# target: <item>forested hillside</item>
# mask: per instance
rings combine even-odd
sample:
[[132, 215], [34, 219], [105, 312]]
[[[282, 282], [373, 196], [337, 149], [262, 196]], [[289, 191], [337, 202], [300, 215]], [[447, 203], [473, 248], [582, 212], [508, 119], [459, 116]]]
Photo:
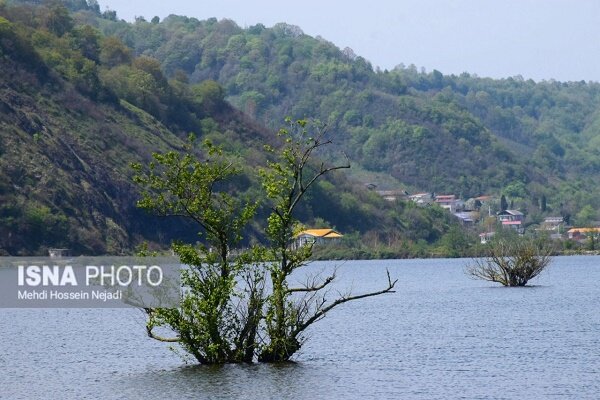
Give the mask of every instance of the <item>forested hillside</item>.
[[454, 193], [464, 198], [482, 194], [506, 195], [515, 206], [527, 211], [539, 210], [542, 198], [547, 199], [545, 210], [569, 218], [578, 214], [585, 207], [598, 210], [600, 200], [594, 195], [600, 184], [600, 141], [599, 128], [600, 84], [584, 82], [535, 82], [517, 77], [495, 80], [468, 74], [447, 76], [435, 70], [427, 72], [400, 65], [391, 71], [374, 69], [371, 64], [348, 48], [341, 50], [322, 38], [305, 35], [299, 27], [281, 24], [268, 28], [260, 24], [243, 29], [231, 20], [202, 20], [172, 15], [164, 20], [139, 18], [132, 24], [121, 21], [97, 18], [90, 14], [80, 17], [109, 35], [118, 37], [138, 54], [157, 58], [167, 76], [184, 77], [194, 84], [210, 78], [222, 84], [228, 101], [267, 126], [275, 127], [279, 115], [315, 116], [329, 123], [337, 142], [357, 166], [352, 173], [365, 183], [375, 183], [381, 188], [399, 187], [404, 189]]
[[[198, 228], [180, 221], [160, 219], [146, 214], [136, 208], [137, 190], [132, 181], [131, 162], [149, 163], [152, 152], [182, 148], [190, 132], [224, 147], [231, 160], [243, 168], [243, 174], [233, 182], [237, 194], [260, 200], [262, 195], [257, 182], [256, 167], [265, 164], [264, 144], [277, 145], [273, 133], [287, 115], [322, 116], [315, 107], [299, 114], [293, 97], [288, 108], [251, 107], [240, 102], [244, 92], [230, 93], [229, 83], [216, 83], [217, 76], [188, 74], [179, 70], [186, 57], [192, 57], [193, 42], [168, 56], [159, 57], [158, 49], [169, 42], [163, 36], [155, 37], [157, 54], [140, 51], [125, 35], [144, 36], [137, 28], [148, 27], [147, 35], [154, 36], [154, 28], [166, 29], [167, 24], [139, 21], [134, 25], [117, 22], [114, 11], [101, 12], [96, 3], [73, 0], [66, 2], [0, 2], [0, 255], [43, 254], [48, 247], [68, 247], [76, 254], [114, 254], [129, 253], [144, 240], [165, 249], [173, 239], [196, 241]], [[312, 226], [332, 226], [344, 232], [359, 256], [426, 255], [450, 242], [445, 237], [461, 235], [455, 218], [437, 207], [423, 209], [408, 203], [391, 204], [365, 188], [364, 183], [340, 173], [319, 184], [299, 213], [301, 220]], [[331, 130], [333, 140], [347, 146], [351, 139], [338, 134], [340, 127], [348, 124], [342, 114]], [[407, 119], [404, 129], [417, 137], [433, 137], [433, 133]], [[263, 224], [257, 221], [246, 235], [246, 242], [262, 239]], [[229, 22], [209, 21], [201, 24], [231, 27], [233, 33], [241, 30]], [[330, 163], [339, 149], [319, 156]], [[482, 145], [493, 140], [485, 131], [481, 136]], [[163, 67], [169, 57], [177, 67]], [[235, 109], [226, 100], [241, 107], [242, 111]], [[360, 161], [353, 152], [353, 166]], [[264, 205], [258, 216], [268, 214]], [[116, 37], [110, 29], [121, 30]], [[390, 127], [400, 122], [389, 120]]]

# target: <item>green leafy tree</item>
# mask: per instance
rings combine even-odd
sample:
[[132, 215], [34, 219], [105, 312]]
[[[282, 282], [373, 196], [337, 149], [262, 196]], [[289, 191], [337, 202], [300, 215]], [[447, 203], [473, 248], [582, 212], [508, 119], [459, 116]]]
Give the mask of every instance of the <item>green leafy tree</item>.
[[115, 10], [111, 10], [107, 9], [102, 13], [102, 17], [105, 19], [112, 21], [117, 21], [117, 14]]
[[139, 57], [135, 58], [132, 64], [134, 68], [141, 70], [151, 75], [155, 81], [158, 87], [165, 88], [169, 85], [161, 69], [160, 63], [155, 59], [150, 57], [144, 56]]
[[[302, 334], [309, 326], [323, 317], [335, 307], [346, 302], [372, 296], [392, 292], [396, 281], [392, 281], [388, 272], [388, 285], [384, 290], [358, 295], [346, 295], [329, 302], [319, 293], [335, 279], [335, 273], [319, 282], [309, 282], [301, 287], [290, 287], [289, 278], [292, 273], [305, 266], [312, 253], [312, 246], [293, 247], [292, 243], [298, 221], [295, 216], [297, 207], [310, 188], [324, 175], [333, 171], [351, 167], [346, 165], [328, 167], [323, 163], [311, 164], [315, 151], [330, 143], [325, 137], [325, 128], [305, 120], [294, 121], [288, 118], [286, 128], [280, 129], [279, 135], [284, 142], [283, 149], [267, 148], [272, 157], [267, 168], [262, 170], [263, 186], [271, 203], [272, 212], [268, 218], [267, 235], [270, 241], [271, 258], [277, 260], [269, 266], [272, 289], [272, 294], [268, 297], [265, 319], [269, 342], [261, 348], [258, 361], [269, 362], [287, 361], [302, 346]], [[297, 299], [298, 294], [305, 296]]]
[[121, 40], [114, 36], [104, 37], [101, 43], [100, 60], [102, 64], [112, 67], [123, 64], [127, 64], [131, 62], [132, 58], [131, 51]]
[[18, 25], [13, 23], [1, 16], [0, 17], [0, 55], [4, 56], [7, 55], [22, 62], [29, 69], [34, 71], [40, 75], [46, 75], [48, 69], [46, 65], [41, 59], [39, 55], [35, 50], [31, 43], [21, 31], [18, 27]]
[[589, 204], [585, 206], [576, 214], [574, 224], [579, 227], [585, 227], [590, 225], [597, 217], [597, 213], [595, 209]]
[[[179, 243], [172, 245], [182, 263], [190, 267], [182, 273], [183, 293], [180, 307], [168, 309], [145, 309], [148, 315], [147, 334], [158, 341], [178, 343], [201, 364], [217, 364], [235, 362], [252, 362], [256, 356], [262, 362], [286, 361], [301, 348], [303, 331], [337, 306], [350, 301], [392, 292], [396, 281], [392, 281], [388, 272], [388, 284], [383, 290], [356, 295], [348, 294], [327, 302], [321, 291], [335, 279], [335, 273], [320, 281], [313, 279], [298, 287], [289, 287], [290, 274], [305, 265], [312, 253], [312, 246], [293, 247], [294, 233], [298, 223], [294, 215], [298, 205], [309, 189], [326, 173], [349, 166], [328, 167], [313, 162], [313, 152], [330, 142], [323, 138], [324, 131], [318, 130], [314, 137], [309, 134], [307, 121], [288, 121], [290, 128], [279, 131], [284, 143], [281, 149], [268, 148], [273, 158], [261, 173], [266, 194], [272, 203], [272, 213], [268, 218], [266, 232], [271, 244], [269, 248], [256, 247], [233, 258], [230, 252], [242, 241], [242, 231], [255, 215], [257, 203], [243, 203], [229, 194], [231, 178], [240, 170], [224, 158], [221, 149], [205, 141], [202, 161], [198, 161], [191, 142], [186, 146], [184, 155], [174, 151], [155, 155], [147, 170], [140, 163], [133, 166], [136, 173], [134, 180], [143, 188], [138, 206], [160, 215], [186, 217], [198, 223], [204, 236], [204, 244], [196, 246]], [[177, 336], [166, 337], [157, 333], [157, 328], [169, 328]], [[268, 275], [271, 285], [264, 285]]]
[[87, 0], [88, 7], [90, 11], [94, 12], [96, 15], [100, 15], [100, 6], [97, 0]]
[[546, 212], [547, 208], [547, 199], [545, 194], [543, 194], [541, 198], [541, 203], [540, 208], [542, 212]]
[[597, 247], [599, 236], [598, 232], [592, 231], [587, 233], [588, 238], [587, 249], [591, 251], [595, 251]]
[[79, 50], [80, 50], [82, 55], [91, 60], [96, 62], [100, 62], [100, 35], [97, 30], [89, 25], [77, 26], [73, 31], [73, 37], [74, 47]]
[[507, 197], [503, 194], [501, 197], [500, 202], [500, 211], [504, 211], [508, 209], [508, 204], [506, 198]]
[[46, 21], [46, 27], [52, 32], [59, 37], [72, 30], [74, 26], [74, 22], [70, 14], [68, 9], [59, 1], [54, 0], [50, 5]]
[[448, 257], [459, 257], [466, 254], [469, 249], [472, 245], [472, 242], [468, 239], [470, 239], [463, 230], [456, 226], [452, 226], [448, 231], [440, 240], [442, 247], [443, 254]]
[[[134, 179], [142, 188], [142, 196], [137, 206], [164, 216], [178, 216], [191, 219], [200, 226], [205, 237], [205, 244], [195, 246], [179, 243], [173, 244], [173, 249], [183, 263], [190, 267], [182, 273], [182, 282], [185, 289], [181, 302], [181, 307], [177, 309], [145, 309], [148, 315], [147, 332], [150, 337], [165, 342], [177, 342], [199, 362], [205, 364], [215, 364], [229, 362], [251, 362], [254, 356], [258, 326], [262, 304], [263, 277], [255, 261], [262, 259], [260, 250], [256, 249], [231, 261], [230, 250], [242, 240], [242, 231], [255, 214], [256, 204], [250, 202], [242, 203], [227, 193], [222, 185], [239, 172], [239, 168], [223, 158], [221, 150], [205, 141], [204, 146], [206, 161], [198, 161], [193, 154], [191, 143], [186, 147], [187, 153], [183, 155], [173, 151], [162, 154], [154, 154], [154, 160], [146, 172], [139, 163], [133, 166], [137, 173]], [[156, 327], [168, 327], [178, 335], [173, 338], [166, 338], [155, 333]], [[247, 284], [242, 289], [235, 285], [238, 278], [244, 279]]]
[[207, 80], [191, 87], [191, 90], [194, 102], [207, 112], [215, 112], [220, 110], [224, 104], [225, 93], [222, 87], [214, 80]]
[[527, 194], [527, 188], [526, 186], [523, 182], [517, 181], [513, 182], [512, 182], [504, 188], [503, 192], [508, 196], [511, 198], [525, 198]]

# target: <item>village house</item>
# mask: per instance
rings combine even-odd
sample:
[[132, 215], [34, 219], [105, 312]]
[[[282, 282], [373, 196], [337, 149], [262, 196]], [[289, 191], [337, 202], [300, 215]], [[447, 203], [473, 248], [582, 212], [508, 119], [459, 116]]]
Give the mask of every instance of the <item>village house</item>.
[[441, 207], [448, 210], [453, 213], [454, 213], [461, 209], [465, 205], [461, 200], [456, 198], [456, 196], [452, 194], [453, 195], [435, 195], [435, 203]]
[[463, 226], [473, 226], [478, 219], [479, 213], [475, 211], [462, 211], [460, 212], [455, 212], [453, 215], [459, 219]]
[[465, 203], [465, 208], [472, 210], [479, 210], [483, 208], [489, 210], [492, 204], [495, 200], [495, 198], [491, 196], [487, 195], [483, 195], [473, 198], [469, 198]]
[[586, 228], [574, 228], [570, 229], [567, 233], [569, 239], [576, 240], [584, 240], [590, 236], [591, 235], [600, 235], [600, 227], [589, 228], [585, 227]]
[[292, 249], [297, 249], [308, 244], [315, 245], [321, 245], [335, 242], [344, 236], [342, 234], [332, 229], [325, 228], [323, 229], [311, 229], [305, 230], [295, 235], [294, 241], [292, 245]]
[[494, 199], [494, 197], [489, 195], [481, 195], [483, 196], [479, 196], [472, 199], [475, 201], [477, 201], [481, 203], [482, 204], [486, 204], [492, 202]]
[[523, 224], [525, 215], [521, 212], [516, 210], [505, 210], [497, 213], [497, 220], [501, 223], [503, 228], [510, 228], [516, 230], [520, 234], [524, 234], [524, 228]]
[[48, 252], [50, 258], [60, 258], [69, 256], [70, 251], [68, 250], [70, 249], [60, 248], [50, 248], [49, 247]]
[[546, 231], [551, 233], [551, 238], [556, 239], [560, 239], [561, 235], [564, 231], [564, 221], [563, 217], [555, 217], [551, 216], [545, 218], [541, 225], [540, 230]]
[[430, 204], [434, 201], [434, 197], [433, 194], [429, 193], [417, 193], [415, 194], [409, 195], [409, 199], [418, 205], [423, 206], [429, 205]]
[[380, 195], [383, 199], [387, 201], [394, 202], [400, 199], [404, 199], [408, 196], [408, 192], [407, 192], [403, 190], [377, 190], [376, 193]]

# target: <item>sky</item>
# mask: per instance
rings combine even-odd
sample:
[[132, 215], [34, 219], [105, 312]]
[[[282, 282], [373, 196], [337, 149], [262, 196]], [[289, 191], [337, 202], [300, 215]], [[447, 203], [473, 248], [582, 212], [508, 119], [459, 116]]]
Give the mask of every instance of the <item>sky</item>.
[[313, 36], [319, 35], [342, 49], [348, 47], [380, 69], [391, 69], [400, 64], [417, 66], [428, 71], [436, 69], [445, 74], [458, 74], [466, 72], [482, 77], [503, 78], [521, 75], [524, 79], [570, 81], [600, 81], [600, 1], [594, 0], [374, 0], [366, 1], [344, 0], [305, 0], [299, 1], [271, 0], [98, 0], [103, 11], [106, 7], [116, 11], [119, 18], [132, 22], [136, 16], [142, 16], [149, 20], [154, 16], [165, 17], [173, 13], [203, 20], [211, 17], [233, 19], [241, 28], [261, 23], [268, 27], [280, 22], [299, 26], [306, 34]]

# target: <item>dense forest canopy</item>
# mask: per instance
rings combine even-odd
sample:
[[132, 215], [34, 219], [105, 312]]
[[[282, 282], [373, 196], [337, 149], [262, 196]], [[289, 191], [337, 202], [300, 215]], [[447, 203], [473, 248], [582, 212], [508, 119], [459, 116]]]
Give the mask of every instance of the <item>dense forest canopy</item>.
[[171, 15], [162, 21], [139, 18], [132, 24], [121, 21], [97, 20], [97, 25], [105, 34], [119, 37], [138, 54], [157, 58], [167, 76], [185, 75], [191, 83], [212, 79], [222, 84], [229, 102], [266, 125], [274, 128], [279, 115], [314, 116], [330, 123], [339, 145], [372, 177], [382, 172], [394, 178], [396, 183], [413, 189], [455, 193], [466, 198], [484, 193], [501, 193], [521, 183], [525, 190], [509, 195], [522, 204], [545, 196], [556, 213], [573, 214], [586, 205], [597, 208], [600, 204], [592, 193], [598, 182], [600, 147], [597, 132], [600, 85], [596, 83], [525, 80], [517, 76], [498, 80], [483, 78], [468, 74], [446, 76], [438, 71], [427, 72], [401, 65], [390, 71], [373, 70], [371, 64], [348, 48], [341, 50], [322, 38], [305, 35], [300, 28], [282, 23], [269, 28], [260, 24], [242, 29], [234, 21], [210, 19], [202, 21], [192, 18]]

